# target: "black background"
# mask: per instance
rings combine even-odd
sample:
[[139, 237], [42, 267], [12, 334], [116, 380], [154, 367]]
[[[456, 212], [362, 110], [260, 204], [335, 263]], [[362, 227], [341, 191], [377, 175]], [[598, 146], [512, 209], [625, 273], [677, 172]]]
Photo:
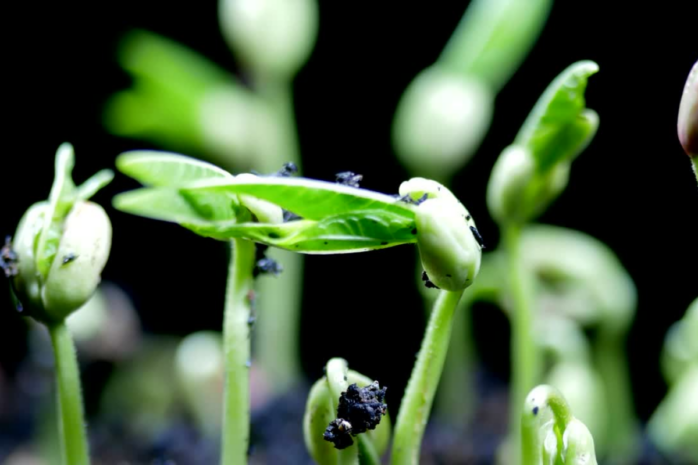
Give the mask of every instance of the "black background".
[[[484, 193], [491, 168], [501, 149], [510, 143], [543, 89], [563, 68], [580, 59], [593, 59], [601, 66], [587, 90], [587, 106], [599, 112], [601, 124], [594, 142], [574, 164], [569, 187], [540, 221], [583, 230], [610, 244], [635, 279], [641, 302], [628, 345], [638, 412], [645, 420], [666, 392], [658, 367], [658, 357], [666, 328], [682, 314], [698, 292], [698, 187], [676, 136], [676, 118], [683, 84], [698, 55], [695, 2], [651, 2], [652, 8], [624, 2], [557, 1], [545, 29], [532, 53], [497, 98], [494, 122], [478, 154], [455, 179], [454, 190], [471, 211], [488, 245], [497, 244], [498, 230], [487, 214]], [[120, 0], [85, 3], [14, 3], [5, 6], [3, 80], [4, 102], [0, 234], [12, 234], [21, 215], [32, 202], [47, 198], [53, 176], [53, 156], [61, 141], [74, 143], [77, 159], [75, 179], [80, 182], [100, 168], [110, 167], [119, 152], [150, 145], [109, 136], [101, 126], [102, 105], [109, 94], [129, 86], [129, 79], [116, 63], [116, 46], [122, 34], [135, 27], [153, 30], [190, 46], [233, 72], [237, 67], [218, 30], [216, 2], [181, 2]], [[363, 187], [393, 194], [407, 175], [394, 158], [390, 143], [390, 126], [400, 94], [415, 75], [435, 60], [466, 8], [456, 2], [333, 2], [320, 3], [320, 31], [314, 54], [296, 79], [295, 98], [305, 176], [330, 180], [337, 171], [351, 170], [364, 175]], [[422, 336], [424, 317], [413, 274], [416, 252], [408, 246], [378, 252], [337, 257], [307, 257], [303, 309], [303, 367], [311, 378], [318, 377], [326, 360], [334, 355], [348, 358], [353, 368], [385, 381], [397, 395], [407, 379]], [[224, 246], [168, 224], [128, 216], [109, 209], [114, 226], [113, 251], [103, 277], [124, 287], [133, 297], [148, 331], [181, 334], [221, 326], [226, 263]], [[508, 372], [508, 323], [499, 312], [479, 308], [475, 314], [480, 352], [488, 370], [504, 379]], [[25, 352], [25, 324], [4, 297], [0, 297], [0, 363], [10, 374]], [[113, 194], [136, 186], [121, 176], [95, 199], [107, 207]], [[360, 312], [361, 324], [344, 324], [346, 312]]]

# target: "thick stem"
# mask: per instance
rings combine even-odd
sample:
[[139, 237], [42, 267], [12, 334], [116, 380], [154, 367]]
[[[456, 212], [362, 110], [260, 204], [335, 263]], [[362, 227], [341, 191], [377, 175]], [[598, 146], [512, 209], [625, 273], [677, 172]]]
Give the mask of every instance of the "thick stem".
[[248, 323], [250, 315], [250, 299], [253, 286], [253, 269], [255, 262], [255, 246], [253, 242], [241, 239], [233, 239], [225, 303], [224, 324], [225, 388], [224, 399], [221, 464], [231, 464], [243, 464], [247, 462], [249, 438], [250, 404], [249, 385], [250, 349], [250, 335]]
[[632, 390], [629, 372], [625, 356], [624, 338], [600, 328], [594, 348], [594, 356], [604, 387], [608, 409], [607, 441], [609, 453], [609, 457], [613, 463], [628, 463], [633, 461], [638, 452], [637, 427], [633, 406]]
[[394, 439], [392, 451], [392, 463], [396, 465], [411, 465], [418, 464], [421, 442], [444, 364], [449, 344], [454, 311], [463, 292], [451, 292], [442, 290], [434, 306], [429, 321], [419, 354], [403, 398], [401, 407], [396, 421]]
[[[302, 376], [299, 360], [299, 329], [303, 273], [303, 257], [299, 254], [278, 250], [274, 250], [269, 252], [284, 268], [283, 273], [275, 279], [263, 278], [259, 280], [259, 298], [257, 307], [259, 314], [255, 342], [255, 358], [268, 380], [271, 388], [275, 393], [285, 392], [288, 388], [300, 381]], [[274, 172], [287, 162], [294, 162], [300, 169], [301, 163], [293, 103], [292, 87], [290, 83], [270, 82], [258, 77], [255, 81], [255, 89], [269, 107], [279, 131], [279, 139], [278, 144], [271, 145], [268, 153], [259, 160], [255, 168], [262, 172]]]
[[76, 353], [71, 334], [65, 321], [48, 326], [54, 352], [57, 383], [58, 405], [58, 422], [62, 459], [64, 464], [71, 465], [89, 465], [89, 457], [84, 420], [84, 416], [79, 371]]
[[698, 156], [691, 158], [693, 168], [697, 181], [698, 179]]
[[[532, 337], [532, 298], [529, 277], [523, 267], [520, 248], [520, 240], [521, 228], [517, 225], [505, 225], [504, 230], [504, 237], [508, 260], [509, 284], [511, 301], [510, 318], [512, 335], [511, 356], [510, 424], [510, 432], [511, 450], [517, 453], [521, 450], [520, 412], [527, 394], [534, 386], [536, 381], [537, 357], [534, 343]], [[511, 457], [512, 463], [517, 463], [519, 459]]]

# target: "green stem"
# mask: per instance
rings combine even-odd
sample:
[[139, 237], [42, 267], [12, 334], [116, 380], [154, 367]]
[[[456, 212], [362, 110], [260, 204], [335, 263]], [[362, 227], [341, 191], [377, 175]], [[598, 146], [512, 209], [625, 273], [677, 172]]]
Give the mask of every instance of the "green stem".
[[283, 271], [279, 276], [273, 277], [262, 276], [257, 281], [258, 296], [257, 305], [257, 322], [255, 328], [255, 359], [266, 376], [272, 392], [279, 394], [285, 392], [300, 381], [301, 375], [299, 342], [301, 301], [303, 274], [303, 256], [297, 253], [276, 249], [269, 249], [267, 256], [276, 260], [283, 266]]
[[72, 337], [66, 323], [62, 321], [48, 326], [54, 352], [56, 376], [57, 380], [58, 402], [59, 433], [63, 463], [70, 465], [86, 465], [90, 463], [84, 420], [84, 416], [79, 371], [76, 353]]
[[[342, 393], [346, 391], [348, 387], [347, 375], [348, 373], [348, 366], [346, 360], [339, 358], [333, 358], [326, 364], [326, 377], [331, 397], [333, 413], [337, 413], [339, 401]], [[355, 444], [351, 446], [337, 451], [337, 465], [359, 465], [359, 447]]]
[[448, 421], [450, 425], [464, 430], [472, 419], [475, 409], [475, 395], [473, 381], [475, 358], [472, 340], [471, 327], [471, 306], [467, 299], [463, 297], [453, 317], [453, 332], [445, 363], [443, 374], [437, 394], [435, 409], [437, 415], [442, 419]]
[[604, 388], [608, 410], [607, 439], [610, 463], [627, 463], [632, 462], [637, 453], [637, 426], [633, 406], [632, 390], [628, 368], [625, 356], [624, 338], [600, 328], [594, 348], [594, 356]]
[[[510, 432], [511, 450], [517, 453], [521, 450], [520, 414], [522, 406], [528, 392], [532, 389], [536, 382], [537, 356], [532, 336], [532, 302], [531, 287], [521, 259], [520, 242], [521, 226], [509, 224], [504, 227], [504, 238], [508, 259], [509, 285], [512, 304], [510, 310], [510, 318], [512, 335], [511, 352], [511, 370], [510, 411]], [[512, 463], [518, 463], [517, 458], [511, 457]]]
[[695, 176], [698, 181], [698, 156], [691, 158], [692, 163]]
[[359, 465], [380, 465], [380, 458], [371, 440], [363, 434], [356, 437], [358, 443], [359, 455]]
[[248, 322], [250, 315], [250, 292], [253, 288], [253, 269], [255, 262], [255, 246], [253, 242], [241, 239], [233, 239], [232, 246], [225, 304], [223, 340], [224, 338], [225, 378], [221, 463], [225, 465], [232, 464], [243, 464], [247, 462], [249, 438], [250, 399], [249, 390], [250, 338]]
[[[275, 279], [263, 278], [258, 281], [259, 297], [258, 303], [259, 317], [256, 328], [255, 349], [255, 358], [268, 379], [271, 389], [276, 393], [284, 392], [302, 379], [302, 375], [299, 360], [299, 329], [303, 273], [303, 258], [300, 254], [279, 250], [273, 250], [268, 254], [283, 266], [284, 272]], [[255, 89], [267, 104], [279, 129], [279, 142], [270, 146], [270, 151], [260, 158], [256, 167], [260, 172], [274, 172], [287, 162], [294, 162], [300, 169], [301, 163], [293, 103], [292, 87], [290, 83], [271, 82], [260, 78], [255, 80]]]
[[419, 354], [403, 398], [401, 407], [396, 422], [394, 440], [392, 451], [392, 463], [398, 465], [408, 465], [418, 464], [421, 442], [444, 364], [449, 344], [454, 312], [463, 292], [451, 292], [442, 290], [434, 306], [429, 321]]

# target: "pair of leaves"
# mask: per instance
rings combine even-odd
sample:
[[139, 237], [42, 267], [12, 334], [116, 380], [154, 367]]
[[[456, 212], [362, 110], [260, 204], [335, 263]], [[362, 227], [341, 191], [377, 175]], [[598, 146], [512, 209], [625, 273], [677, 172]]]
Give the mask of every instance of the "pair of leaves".
[[[333, 183], [308, 179], [274, 177], [238, 178], [212, 165], [179, 155], [164, 152], [139, 151], [122, 154], [117, 160], [117, 167], [123, 172], [150, 187], [120, 194], [114, 200], [115, 207], [126, 212], [146, 217], [178, 223], [200, 235], [221, 240], [242, 238], [272, 246], [309, 254], [349, 253], [389, 247], [416, 241], [413, 206], [383, 194]], [[244, 208], [237, 199], [241, 195], [251, 196], [277, 205], [302, 217], [302, 220], [278, 224], [240, 222]]]
[[72, 172], [75, 163], [73, 146], [68, 143], [63, 143], [57, 150], [55, 162], [55, 176], [49, 197], [49, 205], [44, 215], [44, 223], [39, 234], [36, 252], [37, 262], [37, 267], [42, 277], [46, 279], [58, 249], [62, 233], [63, 222], [76, 202], [87, 200], [112, 180], [114, 175], [111, 170], [101, 170], [80, 186], [76, 186], [72, 179]]

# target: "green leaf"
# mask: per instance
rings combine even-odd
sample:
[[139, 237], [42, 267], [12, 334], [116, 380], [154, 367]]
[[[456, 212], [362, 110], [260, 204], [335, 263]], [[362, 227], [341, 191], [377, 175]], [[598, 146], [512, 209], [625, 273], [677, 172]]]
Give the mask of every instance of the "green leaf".
[[76, 199], [76, 189], [71, 177], [75, 161], [73, 146], [68, 143], [63, 143], [57, 150], [55, 161], [55, 175], [49, 198], [49, 205], [44, 217], [44, 224], [40, 233], [37, 248], [37, 267], [42, 277], [46, 279], [60, 242], [63, 221], [71, 209]]
[[[198, 221], [221, 220], [231, 220], [235, 218], [239, 201], [233, 193], [196, 193], [195, 195], [177, 192], [176, 188], [201, 180], [212, 179], [233, 179], [233, 175], [211, 164], [178, 154], [155, 151], [133, 151], [118, 155], [116, 165], [120, 171], [147, 186], [162, 188], [159, 193], [135, 194], [130, 197], [120, 198], [117, 208], [123, 207], [132, 213], [173, 222], [191, 221], [191, 215], [196, 215]], [[157, 214], [157, 208], [163, 208], [164, 218]], [[134, 202], [145, 202], [140, 206]], [[188, 204], [189, 208], [184, 207], [184, 203]]]
[[142, 150], [126, 152], [118, 156], [115, 162], [118, 170], [147, 186], [162, 187], [181, 187], [203, 179], [228, 178], [233, 180], [233, 175], [214, 165], [181, 155], [168, 152]]
[[415, 222], [394, 213], [375, 211], [358, 211], [326, 218], [319, 221], [301, 220], [278, 224], [240, 223], [190, 224], [182, 224], [200, 235], [221, 240], [228, 240], [232, 238], [243, 238], [275, 247], [308, 254], [330, 254], [362, 252], [416, 242]]
[[88, 200], [100, 190], [111, 182], [114, 177], [114, 171], [107, 169], [103, 169], [91, 177], [81, 185], [78, 187], [76, 196], [78, 200]]
[[217, 193], [246, 194], [273, 203], [306, 219], [314, 220], [361, 211], [365, 213], [372, 211], [380, 213], [391, 213], [408, 220], [414, 220], [414, 206], [387, 195], [371, 191], [323, 181], [301, 178], [262, 177], [253, 179], [212, 180], [197, 182], [181, 190], [193, 196], [203, 193]]
[[[232, 201], [226, 206], [220, 201], [220, 197], [208, 196], [201, 196], [193, 201], [180, 194], [176, 189], [168, 188], [142, 188], [116, 195], [113, 200], [113, 206], [120, 211], [149, 218], [177, 223], [200, 224], [217, 219], [227, 220], [235, 218], [235, 209]], [[207, 199], [212, 202], [206, 203]]]
[[552, 4], [552, 0], [473, 0], [469, 5], [459, 25], [439, 58], [439, 63], [462, 74], [474, 76], [483, 80], [493, 87], [495, 91], [501, 88], [515, 71], [535, 42], [544, 26]]
[[131, 72], [134, 76], [181, 93], [196, 93], [205, 92], [214, 85], [227, 83], [233, 77], [225, 71], [198, 53], [170, 39], [145, 30], [135, 30], [126, 35], [122, 41], [119, 57], [119, 61], [123, 68]]
[[598, 65], [591, 61], [580, 61], [570, 66], [551, 83], [535, 105], [514, 142], [531, 150], [539, 171], [545, 171], [560, 161], [569, 159], [581, 151], [580, 147], [585, 146], [596, 131], [598, 124], [598, 117], [595, 113], [585, 112], [585, 101], [584, 94], [589, 77], [598, 71]]

